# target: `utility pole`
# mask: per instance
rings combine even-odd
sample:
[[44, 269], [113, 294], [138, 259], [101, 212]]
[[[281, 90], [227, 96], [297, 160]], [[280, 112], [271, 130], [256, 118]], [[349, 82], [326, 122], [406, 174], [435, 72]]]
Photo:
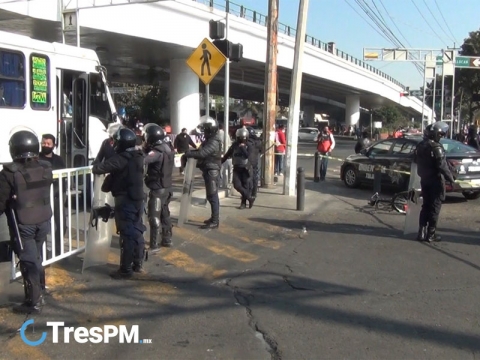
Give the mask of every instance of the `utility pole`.
[[[224, 100], [224, 148], [225, 146], [224, 153], [229, 149], [226, 149], [227, 145], [229, 142], [229, 112], [230, 114], [229, 107], [229, 93], [230, 87], [229, 89], [230, 75], [230, 60], [228, 57], [225, 64], [225, 77]], [[229, 0], [226, 3], [226, 8], [225, 31], [225, 39], [228, 40], [229, 30]], [[228, 182], [228, 176], [223, 176], [225, 188]]]
[[287, 144], [285, 164], [286, 165], [284, 183], [284, 195], [293, 196], [296, 194], [296, 176], [297, 154], [299, 120], [300, 108], [303, 60], [304, 49], [309, 0], [300, 0], [299, 5], [297, 24], [294, 58], [292, 73], [292, 81], [290, 91], [289, 112], [289, 116], [287, 128]]
[[444, 119], [444, 106], [445, 106], [444, 102], [445, 88], [445, 62], [443, 61], [445, 54], [445, 52], [446, 51], [442, 50], [442, 73], [441, 92], [441, 97], [440, 116], [440, 121], [443, 121]]
[[262, 164], [262, 186], [269, 187], [273, 185], [274, 159], [275, 126], [277, 98], [277, 60], [278, 38], [278, 16], [279, 0], [269, 0], [268, 13], [267, 36], [266, 71], [264, 111], [264, 129], [263, 133], [264, 153]]

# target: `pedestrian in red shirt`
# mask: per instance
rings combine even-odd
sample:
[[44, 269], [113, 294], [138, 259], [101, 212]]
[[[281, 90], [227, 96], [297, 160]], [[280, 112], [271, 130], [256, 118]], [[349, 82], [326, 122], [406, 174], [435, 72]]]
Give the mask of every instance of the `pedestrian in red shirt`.
[[283, 174], [283, 169], [284, 159], [286, 147], [286, 138], [284, 129], [284, 125], [279, 125], [276, 131], [275, 136], [275, 171], [274, 169], [275, 175], [282, 176]]

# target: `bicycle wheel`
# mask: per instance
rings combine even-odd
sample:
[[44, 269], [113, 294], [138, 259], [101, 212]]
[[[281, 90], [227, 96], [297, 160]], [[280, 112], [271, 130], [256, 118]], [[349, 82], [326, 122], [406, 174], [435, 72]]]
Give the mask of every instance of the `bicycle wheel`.
[[392, 197], [392, 201], [391, 204], [394, 210], [404, 215], [407, 211], [408, 205], [408, 191], [404, 191], [396, 194]]

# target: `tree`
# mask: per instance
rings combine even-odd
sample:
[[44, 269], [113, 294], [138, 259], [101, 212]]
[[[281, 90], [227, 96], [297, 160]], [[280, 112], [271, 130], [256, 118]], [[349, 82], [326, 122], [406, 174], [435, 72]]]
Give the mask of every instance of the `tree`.
[[393, 130], [399, 127], [408, 126], [408, 119], [404, 113], [400, 111], [399, 107], [393, 106], [384, 106], [373, 110], [373, 117], [375, 121], [382, 121], [383, 128], [385, 128], [389, 130]]
[[[462, 99], [461, 111], [464, 109], [468, 111], [462, 113], [462, 118], [465, 118], [469, 121], [473, 121], [474, 117], [474, 113], [480, 109], [480, 72], [475, 69], [460, 69], [456, 68], [456, 81], [460, 96], [457, 96], [458, 100]], [[480, 56], [480, 31], [474, 31], [469, 33], [469, 37], [465, 39], [459, 52], [460, 55], [469, 56]]]
[[147, 120], [149, 122], [153, 122], [162, 125], [166, 125], [166, 120], [163, 116], [163, 111], [167, 105], [168, 97], [168, 91], [160, 85], [160, 80], [165, 77], [165, 73], [162, 71], [157, 71], [153, 68], [150, 68], [147, 72], [146, 76], [149, 83], [148, 89], [144, 94], [139, 97], [137, 104], [140, 108], [142, 118]]

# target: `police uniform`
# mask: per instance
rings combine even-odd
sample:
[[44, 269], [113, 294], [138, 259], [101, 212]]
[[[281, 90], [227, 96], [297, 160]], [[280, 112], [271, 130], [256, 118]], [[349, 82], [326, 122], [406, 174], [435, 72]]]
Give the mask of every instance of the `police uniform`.
[[20, 269], [24, 283], [25, 301], [12, 309], [16, 312], [25, 313], [40, 312], [43, 301], [43, 292], [45, 288], [45, 274], [42, 264], [42, 248], [50, 231], [50, 220], [52, 216], [52, 210], [50, 202], [50, 188], [53, 181], [51, 164], [37, 159], [39, 152], [39, 145], [37, 136], [31, 131], [22, 130], [13, 134], [10, 140], [10, 153], [14, 161], [13, 163], [5, 164], [0, 174], [0, 214], [6, 213], [11, 238], [13, 242], [12, 246], [20, 261]]
[[445, 199], [445, 180], [453, 184], [455, 180], [448, 167], [445, 157], [445, 152], [443, 146], [439, 142], [440, 138], [444, 136], [448, 130], [448, 124], [442, 122], [438, 122], [428, 126], [425, 132], [425, 139], [417, 145], [415, 153], [415, 160], [417, 164], [417, 173], [421, 180], [421, 185], [423, 200], [419, 221], [419, 230], [417, 240], [422, 241], [441, 241], [440, 237], [436, 235], [436, 228], [443, 200]]
[[170, 143], [164, 142], [165, 138], [165, 131], [159, 126], [154, 126], [146, 130], [145, 137], [146, 145], [148, 150], [148, 154], [145, 158], [145, 163], [147, 166], [147, 171], [145, 179], [145, 184], [149, 188], [148, 211], [148, 216], [150, 227], [150, 249], [154, 251], [159, 249], [160, 228], [162, 238], [160, 246], [171, 247], [172, 229], [172, 225], [170, 215], [169, 204], [173, 195], [172, 188], [172, 176], [174, 165], [174, 158], [175, 154]]
[[233, 186], [241, 195], [241, 202], [240, 209], [246, 208], [246, 202], [249, 201], [249, 207], [252, 208], [254, 200], [251, 195], [252, 186], [251, 185], [251, 166], [249, 162], [250, 153], [248, 143], [247, 145], [248, 135], [248, 131], [242, 127], [241, 129], [237, 130], [236, 137], [237, 139], [227, 151], [222, 159], [222, 163], [226, 161], [228, 158], [232, 158], [233, 172]]
[[251, 166], [252, 170], [252, 190], [251, 194], [252, 198], [256, 198], [258, 189], [259, 175], [259, 166], [260, 155], [262, 151], [262, 141], [257, 137], [253, 128], [246, 128], [249, 132], [249, 137], [247, 142], [249, 150], [249, 162]]
[[206, 224], [201, 228], [218, 228], [219, 224], [219, 205], [218, 189], [221, 165], [223, 141], [218, 133], [218, 122], [212, 118], [209, 118], [206, 122], [202, 124], [205, 139], [202, 143], [200, 149], [189, 151], [184, 155], [188, 158], [193, 158], [197, 159], [197, 167], [201, 169], [205, 184], [207, 201], [211, 204], [211, 217], [203, 223]]
[[114, 145], [116, 154], [102, 163], [93, 165], [92, 174], [110, 174], [110, 183], [109, 188], [115, 200], [115, 222], [120, 235], [121, 243], [120, 269], [111, 276], [117, 279], [131, 277], [134, 272], [142, 272], [144, 253], [144, 241], [143, 234], [146, 229], [142, 222], [142, 216], [144, 208], [143, 175], [144, 162], [142, 150], [135, 150], [136, 142], [136, 135], [131, 129], [122, 128], [114, 136]]

